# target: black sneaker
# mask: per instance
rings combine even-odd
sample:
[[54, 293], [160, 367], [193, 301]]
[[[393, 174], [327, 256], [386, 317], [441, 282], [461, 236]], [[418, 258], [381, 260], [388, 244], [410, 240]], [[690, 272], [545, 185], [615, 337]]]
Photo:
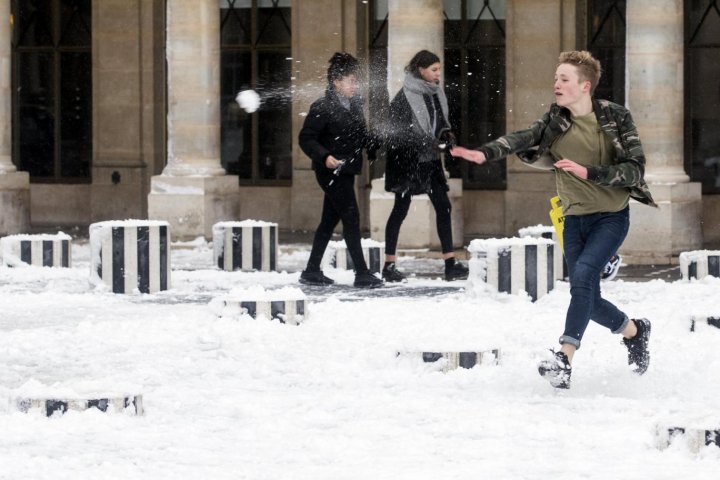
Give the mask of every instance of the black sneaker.
[[384, 283], [383, 280], [377, 277], [369, 271], [365, 271], [367, 272], [356, 273], [354, 283], [354, 287], [361, 288], [367, 288], [369, 289], [381, 287]]
[[632, 370], [639, 375], [644, 374], [649, 366], [650, 354], [648, 347], [651, 330], [651, 324], [649, 320], [643, 318], [639, 319], [633, 319], [637, 328], [637, 334], [633, 337], [629, 339], [623, 338], [623, 342], [628, 350], [628, 364], [636, 367]]
[[619, 270], [621, 264], [622, 258], [619, 254], [615, 254], [610, 259], [605, 266], [601, 274], [601, 281], [609, 281], [613, 280], [616, 276]]
[[299, 280], [301, 284], [317, 286], [323, 286], [330, 285], [334, 284], [335, 281], [324, 275], [322, 271], [310, 271], [306, 270], [301, 273]]
[[538, 366], [538, 371], [540, 375], [548, 381], [553, 387], [561, 389], [569, 389], [570, 387], [571, 373], [572, 369], [566, 354], [562, 352], [555, 352], [553, 359], [541, 361]]
[[401, 282], [406, 280], [406, 276], [399, 271], [398, 271], [394, 262], [388, 264], [383, 268], [382, 273], [382, 278], [387, 282]]
[[453, 265], [449, 267], [445, 267], [445, 281], [462, 280], [467, 279], [469, 273], [469, 269], [465, 265], [460, 262], [456, 261]]

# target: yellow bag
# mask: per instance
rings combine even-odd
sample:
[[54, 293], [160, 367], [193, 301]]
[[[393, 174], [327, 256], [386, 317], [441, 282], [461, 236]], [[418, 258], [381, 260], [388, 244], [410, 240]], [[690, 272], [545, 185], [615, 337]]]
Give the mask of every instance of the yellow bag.
[[551, 209], [549, 213], [550, 218], [553, 226], [555, 230], [557, 238], [562, 249], [563, 247], [563, 229], [564, 217], [563, 213], [562, 206], [559, 196], [555, 196], [550, 199]]

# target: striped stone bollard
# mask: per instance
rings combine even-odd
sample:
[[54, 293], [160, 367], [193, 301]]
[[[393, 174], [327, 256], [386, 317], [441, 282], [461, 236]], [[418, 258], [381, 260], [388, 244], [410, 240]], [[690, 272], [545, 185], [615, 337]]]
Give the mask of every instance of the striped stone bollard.
[[720, 277], [720, 251], [702, 250], [696, 250], [698, 251], [680, 252], [679, 259], [682, 277], [686, 280], [695, 279], [701, 279], [707, 276]]
[[51, 267], [71, 267], [71, 237], [59, 231], [57, 234], [13, 235], [0, 238], [0, 248], [3, 265], [13, 267], [27, 265]]
[[211, 303], [217, 315], [221, 317], [237, 318], [244, 314], [256, 319], [262, 317], [269, 320], [276, 319], [283, 323], [298, 325], [307, 317], [307, 300], [305, 295], [299, 288], [287, 287], [275, 290], [266, 290], [262, 287], [254, 287], [247, 289], [234, 289], [225, 296]]
[[39, 411], [44, 415], [49, 417], [56, 413], [63, 414], [69, 410], [80, 411], [96, 408], [103, 412], [124, 413], [128, 413], [139, 416], [143, 414], [143, 410], [142, 395], [132, 395], [128, 396], [112, 397], [86, 399], [68, 398], [61, 399], [55, 398], [15, 398], [15, 407], [21, 412], [26, 413], [33, 411]]
[[420, 352], [398, 352], [397, 357], [408, 357], [413, 358], [420, 357], [424, 363], [434, 363], [445, 359], [442, 369], [443, 373], [460, 368], [470, 369], [477, 365], [500, 365], [501, 353], [500, 349], [489, 349], [491, 350], [477, 351], [445, 352], [430, 352], [426, 351]]
[[682, 426], [676, 425], [663, 425], [661, 424], [656, 426], [656, 443], [658, 448], [662, 450], [679, 440], [683, 439], [687, 445], [689, 452], [697, 453], [703, 448], [711, 445], [716, 447], [720, 447], [720, 424], [716, 421], [707, 422], [708, 426], [700, 426], [694, 421]]
[[516, 294], [523, 290], [535, 301], [551, 291], [555, 285], [553, 240], [526, 237], [524, 238], [478, 239], [472, 241], [467, 249], [470, 255], [468, 280], [473, 284], [484, 283], [493, 287], [500, 292]]
[[215, 264], [221, 269], [227, 271], [277, 271], [278, 241], [278, 224], [251, 220], [237, 222], [230, 221], [216, 223], [213, 227], [213, 245]]
[[720, 328], [720, 315], [715, 316], [701, 315], [692, 315], [690, 323], [690, 331], [695, 332], [698, 327], [702, 328], [706, 325], [711, 326], [716, 328]]
[[169, 223], [165, 221], [128, 220], [124, 221], [109, 221], [90, 224], [91, 264], [91, 283], [96, 284], [103, 283], [110, 287], [114, 293], [131, 293], [137, 290], [142, 293], [153, 293], [169, 289], [171, 268], [170, 263], [170, 236]]
[[558, 240], [555, 228], [551, 226], [538, 225], [531, 227], [526, 227], [519, 229], [518, 233], [519, 237], [543, 238], [552, 240], [554, 242], [553, 249], [554, 267], [556, 280], [563, 280], [569, 276], [561, 245]]
[[[375, 273], [380, 273], [384, 264], [385, 250], [385, 243], [369, 239], [362, 239], [361, 244], [364, 258], [370, 272]], [[331, 266], [338, 269], [349, 270], [354, 270], [355, 267], [351, 257], [348, 252], [345, 240], [330, 242], [329, 246], [334, 252], [331, 261]]]

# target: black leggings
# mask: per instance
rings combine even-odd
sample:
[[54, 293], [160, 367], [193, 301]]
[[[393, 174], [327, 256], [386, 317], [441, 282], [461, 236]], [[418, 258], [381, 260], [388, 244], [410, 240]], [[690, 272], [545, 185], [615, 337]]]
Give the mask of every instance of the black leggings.
[[[429, 198], [435, 210], [436, 216], [436, 226], [443, 254], [454, 251], [452, 235], [451, 214], [451, 204], [445, 186], [433, 181], [430, 193], [428, 193]], [[412, 197], [409, 193], [404, 194], [396, 193], [393, 209], [387, 221], [385, 233], [385, 251], [386, 255], [395, 255], [401, 226], [408, 213]]]
[[316, 231], [310, 256], [307, 266], [307, 270], [312, 271], [320, 270], [322, 258], [336, 226], [340, 220], [343, 225], [343, 235], [348, 252], [351, 257], [357, 273], [366, 272], [368, 268], [364, 259], [361, 244], [360, 219], [354, 188], [355, 175], [334, 175], [330, 169], [326, 171], [316, 172], [316, 178], [320, 186], [325, 193], [321, 219]]

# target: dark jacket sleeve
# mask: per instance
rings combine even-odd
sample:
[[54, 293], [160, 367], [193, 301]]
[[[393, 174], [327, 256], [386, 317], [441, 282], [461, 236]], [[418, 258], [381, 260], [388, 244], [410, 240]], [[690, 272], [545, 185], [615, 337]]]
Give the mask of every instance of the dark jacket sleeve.
[[[527, 150], [539, 144], [543, 133], [550, 121], [550, 112], [546, 112], [541, 119], [537, 120], [530, 125], [527, 129], [515, 131], [483, 145], [477, 149], [486, 155], [487, 161], [499, 160], [511, 154]], [[533, 163], [527, 156], [521, 159], [526, 163]]]
[[312, 104], [306, 117], [302, 128], [299, 134], [299, 145], [302, 150], [312, 161], [316, 167], [325, 167], [325, 160], [331, 153], [321, 142], [321, 137], [324, 131], [326, 131], [327, 125], [330, 120], [329, 116], [322, 107], [322, 100], [318, 100]]

